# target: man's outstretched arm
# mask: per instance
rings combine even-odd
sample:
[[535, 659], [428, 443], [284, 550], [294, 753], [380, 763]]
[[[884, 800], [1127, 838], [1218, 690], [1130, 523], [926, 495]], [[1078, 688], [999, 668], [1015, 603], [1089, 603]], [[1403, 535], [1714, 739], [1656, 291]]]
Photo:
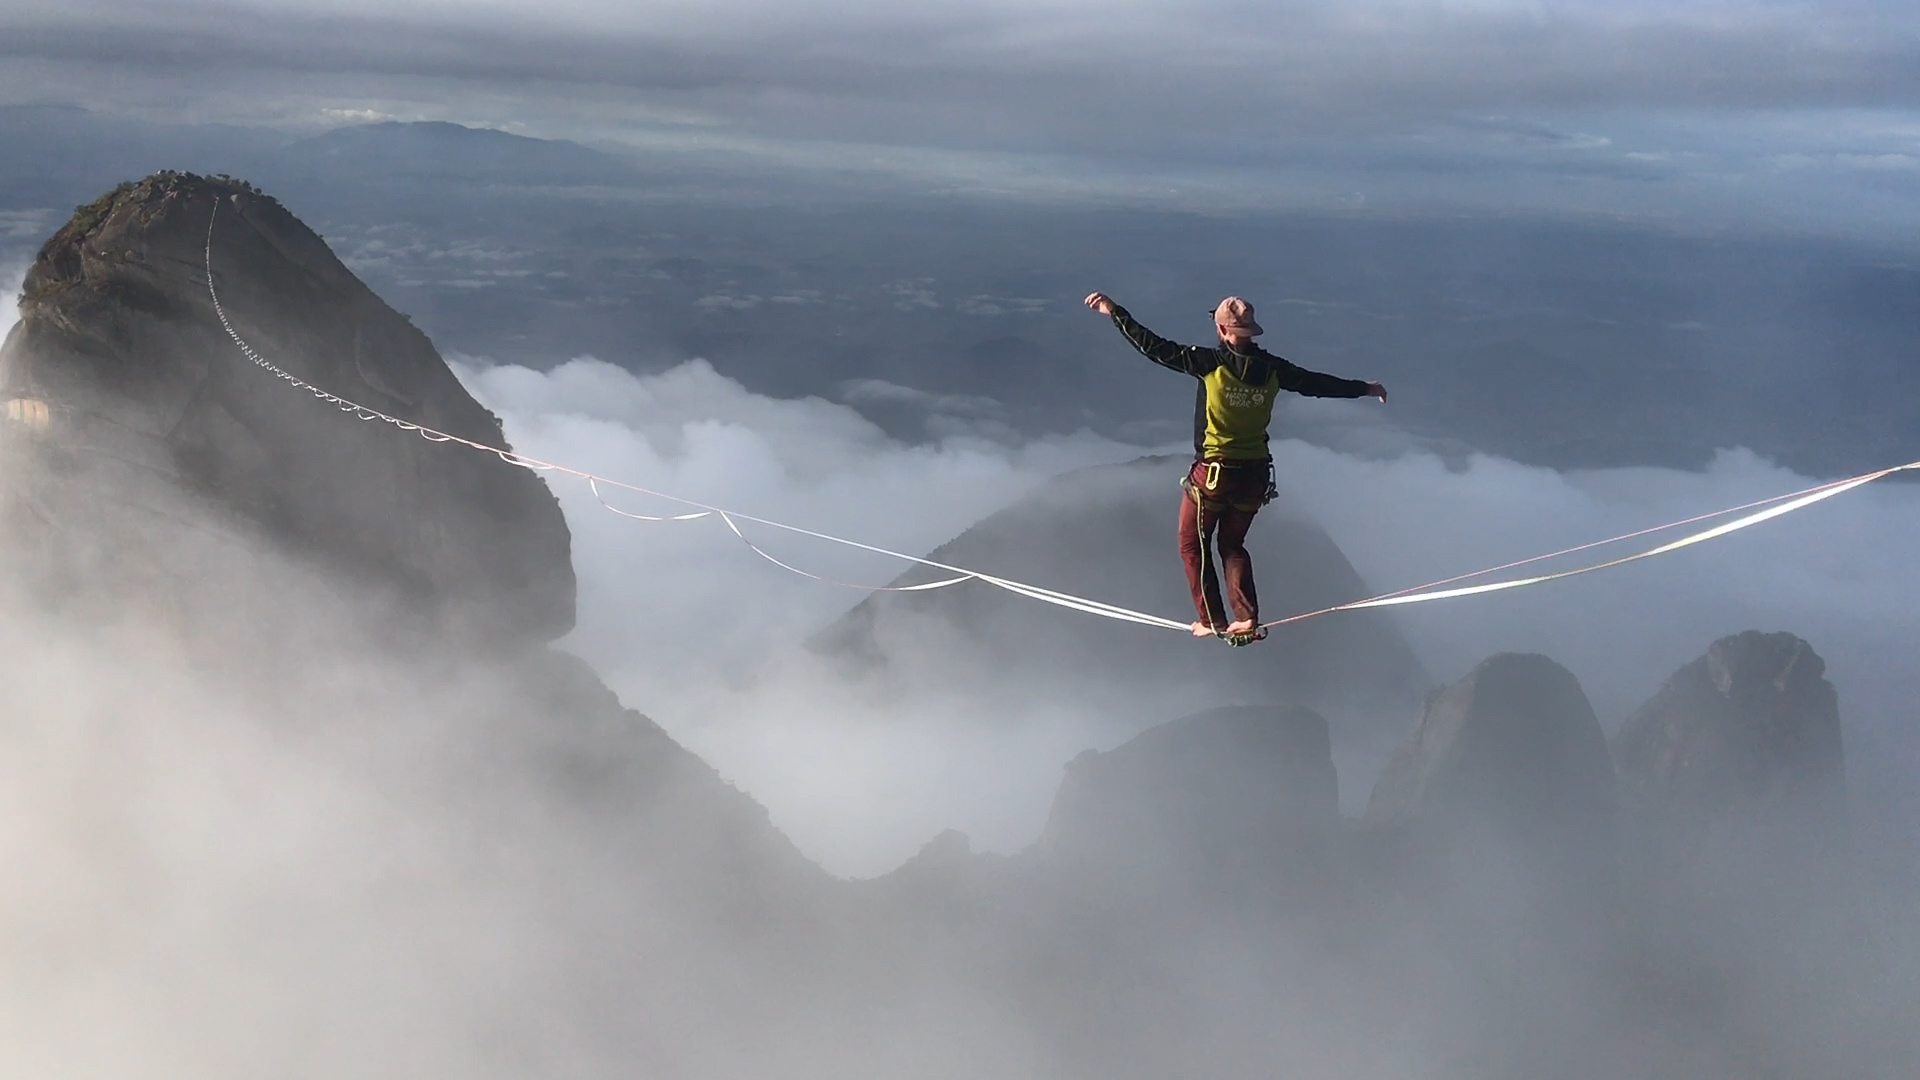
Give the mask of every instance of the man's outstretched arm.
[[1350, 398], [1373, 397], [1385, 402], [1387, 392], [1379, 382], [1343, 378], [1307, 370], [1275, 356], [1280, 388], [1306, 396], [1333, 398]]
[[1197, 377], [1206, 375], [1217, 362], [1213, 350], [1181, 344], [1162, 338], [1139, 323], [1122, 307], [1101, 292], [1093, 292], [1084, 301], [1094, 311], [1110, 316], [1119, 330], [1140, 353], [1161, 366]]

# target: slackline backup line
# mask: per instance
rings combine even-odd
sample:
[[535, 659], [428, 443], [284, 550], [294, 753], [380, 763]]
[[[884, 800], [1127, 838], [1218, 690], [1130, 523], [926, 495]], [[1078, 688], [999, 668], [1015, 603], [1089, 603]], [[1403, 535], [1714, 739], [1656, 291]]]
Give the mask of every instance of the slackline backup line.
[[[454, 443], [497, 456], [503, 462], [536, 471], [560, 473], [584, 480], [603, 508], [623, 517], [648, 522], [687, 521], [716, 515], [749, 549], [776, 566], [810, 579], [865, 591], [892, 592], [931, 591], [975, 580], [1035, 600], [1110, 619], [1187, 632], [1190, 624], [726, 509], [535, 458], [414, 423], [339, 396], [303, 380], [265, 359], [239, 335], [221, 304], [214, 279], [211, 245], [220, 202], [216, 200], [208, 227], [205, 254], [206, 283], [216, 313], [229, 337], [253, 364], [277, 378], [364, 421], [384, 421], [436, 443]], [[1262, 623], [1267, 629], [1340, 612], [1413, 604], [1520, 588], [1617, 567], [1705, 542], [1792, 512], [1899, 472], [1920, 469], [1920, 460], [1789, 493], [1397, 591]], [[911, 586], [867, 586], [840, 581], [795, 567], [766, 552], [742, 533], [739, 522], [752, 523], [920, 565], [956, 576]], [[1743, 512], [1757, 511], [1647, 550], [1562, 571], [1465, 586], [1458, 583], [1520, 567]], [[659, 516], [631, 513], [607, 502], [602, 485], [661, 499], [690, 508], [688, 513]]]

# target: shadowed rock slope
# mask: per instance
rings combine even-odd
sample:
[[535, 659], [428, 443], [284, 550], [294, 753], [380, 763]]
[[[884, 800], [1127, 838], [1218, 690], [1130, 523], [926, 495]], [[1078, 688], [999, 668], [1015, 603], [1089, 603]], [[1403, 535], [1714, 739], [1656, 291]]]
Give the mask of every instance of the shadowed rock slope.
[[275, 201], [240, 182], [162, 173], [109, 193], [80, 211], [44, 245], [25, 282], [18, 323], [0, 350], [0, 391], [16, 416], [39, 417], [66, 473], [91, 475], [99, 487], [137, 488], [154, 474], [170, 477], [236, 526], [253, 528], [349, 577], [393, 589], [414, 609], [472, 637], [550, 641], [572, 627], [574, 596], [569, 533], [554, 498], [534, 475], [472, 452], [455, 452], [383, 423], [356, 423], [249, 363], [223, 331], [208, 293], [203, 255], [216, 205], [220, 212], [211, 247], [223, 304], [242, 336], [280, 367], [341, 396], [455, 434], [504, 447], [500, 422], [465, 392], [427, 338], [362, 284], [313, 232]]
[[1681, 876], [1743, 891], [1767, 881], [1771, 892], [1805, 882], [1809, 869], [1836, 864], [1847, 845], [1847, 794], [1837, 690], [1825, 677], [1825, 663], [1807, 642], [1791, 634], [1749, 632], [1716, 640], [1705, 655], [1679, 669], [1650, 700], [1625, 721], [1613, 741], [1637, 861], [1648, 878], [1671, 880]]
[[[343, 724], [370, 706], [344, 683], [322, 690], [312, 681], [333, 663], [392, 665], [380, 683], [416, 705], [478, 663], [498, 689], [484, 706], [462, 705], [475, 738], [495, 745], [522, 744], [565, 783], [564, 796], [629, 807], [662, 836], [706, 838], [675, 856], [738, 865], [728, 873], [821, 876], [769, 823], [765, 811], [607, 690], [583, 663], [544, 644], [571, 624], [574, 598], [568, 531], [555, 499], [535, 475], [485, 454], [430, 443], [386, 424], [361, 422], [254, 367], [224, 334], [205, 288], [202, 252], [215, 202], [221, 206], [212, 248], [223, 301], [244, 336], [284, 367], [342, 394], [449, 431], [505, 446], [499, 422], [464, 390], [424, 336], [363, 286], [310, 230], [274, 201], [238, 181], [165, 173], [117, 189], [81, 211], [47, 243], [27, 279], [20, 320], [0, 354], [12, 419], [0, 425], [9, 610], [27, 603], [66, 623], [143, 622], [253, 699], [265, 724], [285, 709], [276, 694], [333, 694]], [[394, 704], [390, 722], [405, 725], [418, 707]]]
[[[1761, 1047], [1781, 1065], [1778, 1075], [1871, 1075], [1870, 1069], [1834, 1069], [1826, 1047], [1844, 1047], [1860, 1061], [1871, 1060], [1873, 1042], [1892, 1033], [1871, 1023], [1895, 1001], [1910, 1011], [1916, 935], [1914, 898], [1870, 888], [1849, 844], [1849, 814], [1838, 690], [1825, 677], [1826, 664], [1808, 642], [1792, 634], [1750, 631], [1721, 639], [1673, 674], [1653, 697], [1625, 720], [1612, 742], [1622, 787], [1630, 923], [1647, 992], [1639, 999], [1644, 1009], [1693, 1040], [1706, 1031], [1729, 1046]], [[1919, 1059], [1909, 1044], [1906, 1069]]]
[[1375, 784], [1366, 819], [1376, 826], [1458, 841], [1482, 832], [1505, 848], [1560, 867], [1573, 875], [1566, 885], [1579, 892], [1613, 877], [1617, 801], [1612, 764], [1601, 725], [1574, 675], [1548, 658], [1530, 654], [1502, 654], [1484, 661], [1460, 681], [1431, 696], [1414, 731]]
[[1612, 766], [1600, 722], [1573, 674], [1544, 655], [1501, 653], [1479, 664], [1462, 679], [1432, 695], [1413, 730], [1376, 782], [1364, 820], [1351, 835], [1357, 909], [1377, 939], [1396, 943], [1386, 969], [1396, 972], [1405, 1010], [1432, 1046], [1459, 1061], [1462, 1076], [1614, 1076], [1618, 1066], [1604, 1034], [1618, 911], [1617, 801]]
[[1134, 1077], [1263, 1074], [1275, 1062], [1304, 1054], [1350, 1053], [1346, 1032], [1329, 1036], [1357, 1002], [1331, 972], [1319, 945], [1338, 918], [1340, 817], [1328, 722], [1305, 708], [1224, 707], [1161, 724], [1110, 750], [1084, 752], [1067, 765], [1043, 834], [1032, 846], [1013, 856], [971, 854], [964, 836], [946, 833], [896, 872], [862, 886], [875, 903], [910, 922], [918, 947], [941, 959], [944, 978], [961, 980], [1025, 1019], [1053, 1077]]
[[1223, 707], [1154, 728], [1107, 752], [1084, 752], [1068, 764], [1037, 849], [1045, 859], [1108, 879], [1197, 883], [1214, 897], [1258, 897], [1262, 903], [1278, 903], [1288, 895], [1320, 896], [1334, 881], [1333, 862], [1339, 822], [1337, 782], [1326, 720], [1304, 708]]
[[[253, 367], [224, 335], [205, 288], [200, 253], [216, 201], [215, 270], [240, 332], [283, 367], [336, 392], [449, 431], [502, 446], [500, 423], [469, 397], [428, 341], [368, 291], [284, 208], [238, 182], [166, 173], [119, 189], [79, 213], [43, 248], [3, 355], [8, 406], [0, 432], [0, 680], [13, 689], [0, 754], [9, 768], [74, 730], [90, 737], [73, 789], [9, 818], [23, 836], [60, 835], [72, 806], [115, 808], [99, 842], [72, 846], [75, 891], [56, 908], [6, 907], [0, 918], [66, 925], [73, 910], [108, 909], [125, 865], [146, 866], [210, 911], [247, 898], [239, 881], [291, 875], [288, 902], [247, 906], [256, 933], [287, 948], [239, 947], [217, 924], [180, 941], [195, 989], [269, 983], [315, 1018], [320, 1039], [349, 1057], [382, 1026], [378, 1007], [331, 986], [419, 981], [426, 999], [447, 1002], [453, 1033], [404, 1039], [400, 1057], [514, 1045], [522, 1073], [720, 1075], [729, 1067], [677, 1067], [692, 1050], [659, 1032], [710, 1023], [710, 1001], [726, 1000], [748, 1026], [847, 1009], [824, 990], [796, 1013], [793, 990], [831, 963], [835, 883], [772, 825], [766, 810], [607, 689], [583, 662], [547, 644], [572, 623], [574, 584], [566, 525], [545, 484], [525, 470], [345, 414]], [[205, 831], [168, 826], [177, 808], [150, 795], [185, 774], [202, 779], [205, 805], [228, 809]], [[137, 986], [133, 961], [106, 949], [76, 961], [76, 977]], [[248, 1067], [181, 1066], [180, 1075], [264, 1075], [292, 1068], [263, 1036]], [[250, 816], [312, 823], [311, 828], [250, 848]], [[189, 994], [178, 1003], [183, 1023], [216, 1025]], [[501, 1075], [478, 1068], [420, 1066], [433, 1075]], [[235, 750], [258, 742], [286, 749], [259, 760]], [[355, 1058], [331, 1071], [362, 1076], [380, 1071]], [[111, 774], [121, 758], [139, 761], [134, 782]], [[619, 1066], [585, 1067], [575, 1055], [604, 1053]], [[486, 1014], [457, 1012], [474, 995], [493, 1001]], [[130, 912], [127, 932], [166, 934]], [[662, 1028], [636, 1032], [630, 1017], [645, 1012]], [[418, 919], [435, 928], [410, 935], [390, 927]], [[363, 816], [383, 820], [380, 830], [349, 830]], [[310, 950], [319, 925], [339, 940]], [[832, 984], [850, 995], [860, 982], [849, 973]]]

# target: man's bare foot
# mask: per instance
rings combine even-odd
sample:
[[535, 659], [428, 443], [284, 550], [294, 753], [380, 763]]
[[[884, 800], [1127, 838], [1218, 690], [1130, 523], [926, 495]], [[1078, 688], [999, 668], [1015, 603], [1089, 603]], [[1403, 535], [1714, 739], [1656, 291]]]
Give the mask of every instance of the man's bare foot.
[[1217, 631], [1214, 628], [1203, 622], [1199, 621], [1195, 621], [1191, 625], [1190, 629], [1193, 636], [1197, 638], [1203, 638], [1216, 635]]
[[1230, 623], [1224, 632], [1228, 636], [1240, 636], [1253, 633], [1257, 628], [1256, 622], [1251, 619], [1242, 619]]

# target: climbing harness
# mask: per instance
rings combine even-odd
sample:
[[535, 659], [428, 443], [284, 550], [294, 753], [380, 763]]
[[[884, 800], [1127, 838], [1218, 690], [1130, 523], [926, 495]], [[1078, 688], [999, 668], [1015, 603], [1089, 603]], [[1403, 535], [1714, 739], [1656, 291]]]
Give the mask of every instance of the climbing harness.
[[[681, 522], [717, 515], [752, 552], [777, 566], [810, 579], [865, 591], [910, 592], [942, 589], [973, 580], [1037, 601], [1096, 616], [1158, 628], [1190, 632], [1191, 624], [723, 508], [532, 457], [408, 421], [335, 394], [298, 377], [266, 359], [240, 335], [219, 299], [212, 261], [212, 241], [220, 207], [217, 199], [209, 219], [204, 255], [206, 282], [214, 311], [228, 336], [247, 359], [270, 375], [365, 422], [380, 421], [434, 443], [452, 443], [496, 456], [502, 462], [534, 471], [567, 475], [585, 481], [601, 506], [622, 517], [649, 522]], [[1901, 472], [1920, 470], [1918, 460], [1776, 496], [1360, 600], [1264, 622], [1248, 635], [1220, 636], [1230, 645], [1243, 646], [1264, 638], [1272, 628], [1342, 612], [1415, 604], [1526, 587], [1618, 567], [1728, 535]], [[792, 566], [763, 550], [739, 528], [743, 522], [877, 554], [955, 576], [907, 586], [874, 586], [842, 582]], [[1457, 583], [1725, 517], [1746, 511], [1755, 512], [1646, 550], [1566, 570], [1465, 586]], [[687, 506], [687, 513], [659, 516], [640, 514], [614, 507], [605, 497], [602, 486]], [[1271, 463], [1262, 505], [1278, 497]], [[1217, 485], [1221, 463], [1214, 462], [1207, 471], [1209, 489]], [[1182, 482], [1205, 510], [1205, 500], [1192, 487], [1190, 472]]]

